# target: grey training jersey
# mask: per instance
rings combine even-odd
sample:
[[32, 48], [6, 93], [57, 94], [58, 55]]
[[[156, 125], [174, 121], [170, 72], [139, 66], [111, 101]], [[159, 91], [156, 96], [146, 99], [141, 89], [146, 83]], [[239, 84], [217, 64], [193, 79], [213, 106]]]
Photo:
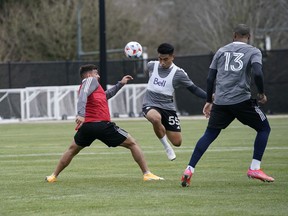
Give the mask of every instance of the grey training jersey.
[[251, 83], [251, 63], [258, 63], [262, 64], [262, 55], [260, 50], [248, 44], [241, 42], [233, 42], [223, 47], [218, 50], [214, 56], [211, 64], [209, 69], [216, 69], [217, 71], [216, 83], [215, 96], [214, 103], [218, 105], [229, 105], [239, 103], [244, 101], [250, 99], [251, 95], [250, 87]]
[[[188, 87], [194, 85], [194, 84], [190, 79], [185, 71], [174, 64], [172, 64], [170, 68], [166, 69], [163, 68], [159, 65], [154, 72], [154, 65], [159, 63], [159, 61], [150, 61], [147, 65], [148, 70], [150, 79], [149, 80], [147, 89], [143, 99], [143, 107], [152, 106], [164, 109], [177, 111], [173, 101], [173, 95], [171, 95], [171, 91], [173, 94], [175, 89], [181, 87]], [[172, 78], [172, 83], [171, 78], [169, 75], [176, 66], [177, 70]], [[149, 85], [155, 85], [155, 88], [149, 88]], [[155, 72], [159, 74], [153, 75]], [[165, 90], [161, 90], [162, 87]], [[172, 84], [170, 86], [170, 81]]]

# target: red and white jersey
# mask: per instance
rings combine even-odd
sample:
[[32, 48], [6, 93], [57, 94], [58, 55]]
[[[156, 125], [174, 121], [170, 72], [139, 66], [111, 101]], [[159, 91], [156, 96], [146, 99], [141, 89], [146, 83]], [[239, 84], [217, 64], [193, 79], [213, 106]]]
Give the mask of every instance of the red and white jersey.
[[[82, 116], [85, 113], [85, 122], [109, 121], [110, 121], [110, 116], [106, 94], [102, 87], [99, 84], [96, 78], [90, 77], [88, 78], [83, 80], [82, 84], [80, 85], [79, 92], [79, 98], [77, 106], [78, 111], [78, 115]], [[85, 112], [83, 113], [83, 112], [85, 108]]]
[[124, 85], [119, 82], [111, 88], [106, 91], [104, 91], [102, 87], [98, 81], [95, 77], [89, 77], [85, 79], [81, 83], [79, 90], [79, 97], [77, 105], [77, 115], [85, 117], [85, 122], [111, 121], [111, 119], [107, 100], [115, 95]]

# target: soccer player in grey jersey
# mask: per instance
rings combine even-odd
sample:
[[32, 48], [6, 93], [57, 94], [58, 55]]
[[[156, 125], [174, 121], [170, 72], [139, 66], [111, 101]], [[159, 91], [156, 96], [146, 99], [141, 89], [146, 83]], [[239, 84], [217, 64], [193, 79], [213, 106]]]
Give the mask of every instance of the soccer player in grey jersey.
[[158, 48], [158, 61], [151, 61], [147, 64], [149, 75], [149, 79], [146, 93], [145, 93], [143, 101], [143, 112], [146, 119], [152, 123], [154, 131], [164, 147], [169, 160], [174, 160], [176, 156], [173, 149], [167, 140], [167, 137], [173, 145], [179, 147], [182, 141], [180, 122], [176, 113], [176, 109], [173, 100], [173, 96], [175, 88], [185, 87], [192, 93], [201, 98], [206, 99], [206, 92], [204, 91], [193, 83], [184, 70], [178, 67], [173, 63], [174, 57], [174, 48], [171, 44], [163, 43]]
[[[270, 128], [269, 123], [265, 115], [260, 109], [257, 104], [257, 100], [251, 98], [250, 86], [252, 73], [251, 68], [253, 69], [254, 80], [258, 90], [258, 103], [264, 103], [268, 100], [264, 93], [264, 89], [262, 67], [262, 55], [260, 50], [248, 44], [250, 35], [250, 31], [248, 26], [244, 24], [240, 24], [234, 29], [233, 38], [233, 42], [219, 49], [214, 56], [211, 64], [207, 81], [207, 101], [203, 109], [203, 113], [209, 120], [207, 128], [204, 134], [197, 143], [188, 165], [182, 176], [181, 183], [183, 187], [188, 187], [196, 165], [209, 146], [218, 136], [223, 128], [224, 129], [236, 118], [242, 123], [256, 130], [257, 134], [254, 144], [253, 158], [250, 166], [247, 172], [247, 177], [257, 179], [268, 182], [273, 182], [275, 179], [267, 175], [260, 169], [261, 162], [267, 143], [270, 132]], [[215, 79], [216, 84], [214, 100], [212, 105], [212, 97]]]

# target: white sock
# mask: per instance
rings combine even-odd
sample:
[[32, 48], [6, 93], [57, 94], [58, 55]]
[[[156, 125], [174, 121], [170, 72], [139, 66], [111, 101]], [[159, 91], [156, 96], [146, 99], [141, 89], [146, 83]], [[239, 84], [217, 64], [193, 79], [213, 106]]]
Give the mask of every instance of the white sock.
[[190, 170], [193, 174], [195, 169], [195, 168], [189, 165], [188, 165], [186, 169]]
[[147, 171], [142, 174], [146, 175], [144, 174], [150, 174], [152, 172], [149, 171]]
[[163, 137], [160, 139], [159, 139], [163, 145], [165, 149], [168, 147], [170, 147], [170, 145], [168, 141], [167, 142], [167, 137], [165, 134], [164, 137]]
[[261, 161], [254, 159], [253, 159], [251, 163], [250, 168], [252, 170], [256, 170], [260, 169]]

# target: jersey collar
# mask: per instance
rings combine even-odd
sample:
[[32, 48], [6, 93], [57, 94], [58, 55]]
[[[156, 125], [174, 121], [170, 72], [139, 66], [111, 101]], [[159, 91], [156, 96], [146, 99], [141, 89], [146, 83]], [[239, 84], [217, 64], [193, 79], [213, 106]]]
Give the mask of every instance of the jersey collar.
[[238, 44], [246, 44], [246, 43], [238, 41], [234, 41], [233, 43]]

